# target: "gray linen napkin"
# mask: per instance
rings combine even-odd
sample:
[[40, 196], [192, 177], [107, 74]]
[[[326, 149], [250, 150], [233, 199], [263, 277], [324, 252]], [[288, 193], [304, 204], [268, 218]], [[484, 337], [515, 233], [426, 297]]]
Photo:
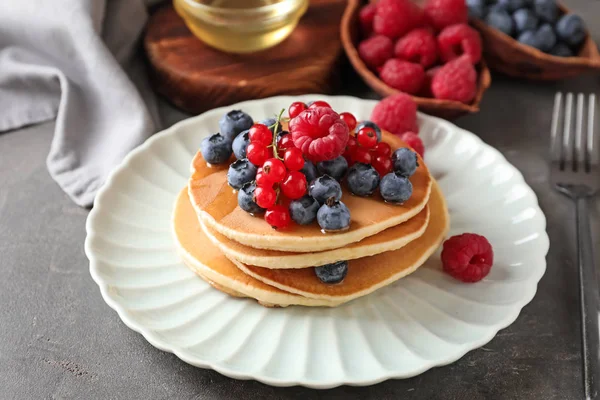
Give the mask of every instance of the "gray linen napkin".
[[0, 5], [0, 132], [56, 118], [55, 131], [46, 164], [51, 175], [64, 191], [80, 206], [90, 206], [96, 193], [112, 168], [120, 162], [129, 151], [141, 143], [159, 128], [158, 114], [155, 97], [149, 89], [142, 61], [135, 57], [147, 15], [146, 6], [144, 0], [1, 0]]

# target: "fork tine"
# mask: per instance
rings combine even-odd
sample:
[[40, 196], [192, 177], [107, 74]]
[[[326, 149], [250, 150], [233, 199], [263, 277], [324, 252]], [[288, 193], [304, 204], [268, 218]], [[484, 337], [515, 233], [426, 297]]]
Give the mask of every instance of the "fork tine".
[[598, 150], [594, 151], [595, 129], [594, 121], [594, 117], [596, 105], [596, 98], [595, 94], [590, 94], [588, 102], [588, 109], [587, 132], [586, 155], [586, 159], [585, 164], [586, 172], [590, 172], [592, 164], [598, 164]]
[[586, 146], [587, 140], [585, 140], [586, 132], [583, 127], [584, 119], [585, 97], [583, 93], [579, 93], [577, 96], [575, 128], [572, 169], [576, 172], [581, 168], [583, 171], [586, 160]]
[[551, 127], [550, 155], [550, 159], [553, 161], [561, 161], [560, 140], [560, 135], [559, 126], [561, 113], [562, 103], [562, 92], [557, 92], [555, 95]]
[[567, 93], [566, 98], [564, 116], [564, 125], [562, 142], [561, 151], [561, 170], [563, 170], [572, 162], [573, 150], [573, 136], [571, 131], [572, 125], [573, 93]]

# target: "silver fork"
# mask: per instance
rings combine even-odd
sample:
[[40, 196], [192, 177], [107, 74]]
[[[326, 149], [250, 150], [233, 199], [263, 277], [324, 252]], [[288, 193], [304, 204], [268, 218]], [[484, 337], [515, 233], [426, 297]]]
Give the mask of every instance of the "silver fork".
[[[573, 107], [574, 97], [572, 93], [566, 94], [564, 108], [562, 93], [558, 92], [555, 97], [551, 131], [551, 181], [556, 190], [572, 199], [576, 205], [577, 250], [582, 344], [583, 374], [585, 399], [598, 399], [600, 390], [600, 347], [599, 316], [600, 306], [589, 220], [588, 199], [597, 194], [600, 187], [600, 168], [598, 164], [598, 151], [594, 141], [594, 115], [596, 99], [594, 94], [589, 95], [586, 114], [586, 96], [581, 93], [577, 95], [575, 116], [573, 116]], [[572, 123], [575, 119], [575, 129], [573, 134]], [[559, 129], [562, 121], [563, 129]]]

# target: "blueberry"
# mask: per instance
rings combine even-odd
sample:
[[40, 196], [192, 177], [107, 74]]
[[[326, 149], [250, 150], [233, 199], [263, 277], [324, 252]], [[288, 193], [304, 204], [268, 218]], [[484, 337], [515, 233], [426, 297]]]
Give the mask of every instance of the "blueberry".
[[535, 31], [529, 30], [531, 31], [525, 31], [520, 34], [517, 39], [520, 42], [526, 45], [539, 49], [541, 49], [541, 44], [536, 35]]
[[301, 198], [296, 200], [291, 201], [289, 208], [290, 215], [292, 220], [301, 225], [306, 225], [312, 223], [316, 218], [318, 210], [320, 207], [319, 203], [311, 196], [306, 195]]
[[556, 24], [556, 32], [558, 37], [565, 43], [573, 48], [577, 48], [584, 40], [586, 36], [586, 29], [582, 18], [577, 15], [572, 14], [568, 14], [561, 17]]
[[[261, 121], [260, 120], [260, 124], [262, 124], [266, 125], [270, 129], [273, 134], [274, 132], [275, 125], [277, 121], [276, 118], [269, 118]], [[279, 123], [277, 131], [278, 135], [281, 131], [282, 133], [282, 127], [281, 123]]]
[[321, 206], [317, 213], [317, 221], [320, 227], [325, 231], [338, 231], [347, 229], [350, 224], [350, 212], [344, 203], [333, 198], [329, 198], [326, 203]]
[[408, 177], [412, 176], [415, 172], [418, 166], [417, 156], [415, 152], [408, 148], [400, 148], [395, 150], [391, 158], [393, 163], [393, 167], [394, 171], [404, 176]]
[[469, 17], [474, 18], [483, 19], [485, 15], [486, 7], [485, 1], [483, 0], [467, 0], [466, 3], [468, 7]]
[[536, 15], [530, 10], [526, 9], [520, 9], [515, 11], [512, 17], [513, 17], [514, 25], [517, 33], [521, 33], [525, 31], [532, 30], [536, 30], [538, 25], [538, 19]]
[[559, 10], [555, 0], [534, 0], [534, 10], [538, 17], [542, 20], [549, 23], [554, 23], [557, 19], [559, 14]]
[[231, 141], [241, 132], [248, 129], [253, 125], [253, 121], [251, 117], [247, 114], [240, 110], [232, 110], [227, 113], [220, 119], [219, 124], [220, 130], [222, 135], [223, 135]]
[[370, 165], [361, 163], [357, 163], [350, 168], [346, 180], [350, 191], [357, 196], [369, 196], [375, 191], [380, 181], [380, 177], [377, 171]]
[[490, 9], [485, 21], [488, 25], [508, 35], [511, 35], [513, 31], [513, 22], [511, 17], [508, 12], [501, 9]]
[[216, 133], [202, 140], [200, 147], [200, 150], [204, 159], [211, 164], [222, 164], [228, 161], [232, 153], [232, 143], [219, 133]]
[[246, 158], [246, 150], [250, 142], [249, 135], [249, 130], [244, 130], [233, 140], [232, 145], [233, 153], [237, 159], [242, 159]]
[[279, 131], [277, 135], [279, 141], [280, 139], [289, 134], [289, 131]]
[[544, 24], [537, 30], [535, 34], [538, 41], [540, 45], [539, 49], [545, 52], [549, 52], [553, 48], [557, 41], [557, 38], [551, 25], [549, 24]]
[[397, 173], [387, 173], [382, 179], [380, 183], [380, 192], [384, 200], [391, 203], [401, 204], [408, 200], [411, 197], [413, 189], [412, 184], [409, 179], [402, 175]]
[[561, 42], [559, 42], [550, 50], [549, 54], [550, 54], [561, 57], [571, 57], [574, 55], [570, 48], [565, 44]]
[[336, 284], [342, 282], [346, 276], [348, 271], [348, 261], [339, 261], [337, 262], [320, 266], [314, 268], [316, 276], [324, 283], [329, 284]]
[[329, 198], [333, 198], [335, 200], [340, 200], [342, 196], [342, 190], [340, 185], [335, 179], [328, 175], [324, 175], [317, 178], [310, 183], [308, 191], [310, 196], [316, 199], [320, 204], [324, 204]]
[[238, 192], [238, 204], [241, 209], [247, 212], [252, 214], [256, 214], [264, 212], [265, 210], [259, 206], [254, 200], [254, 192], [256, 188], [256, 184], [253, 182], [249, 182], [244, 185]]
[[361, 121], [357, 126], [355, 131], [357, 132], [364, 127], [369, 127], [375, 130], [377, 136], [377, 140], [379, 143], [382, 139], [382, 133], [381, 129], [378, 125], [371, 121]]
[[257, 168], [250, 162], [246, 159], [240, 159], [242, 160], [237, 160], [230, 165], [227, 176], [228, 184], [235, 189], [239, 190], [243, 185], [254, 180], [257, 172]]
[[524, 0], [498, 0], [498, 4], [504, 5], [507, 11], [512, 12], [513, 12], [526, 6], [526, 1]]
[[306, 179], [309, 184], [313, 181], [318, 177], [318, 172], [316, 167], [311, 161], [305, 160], [303, 168], [299, 171], [302, 172], [306, 177]]
[[317, 169], [320, 175], [328, 175], [339, 181], [343, 178], [346, 173], [348, 169], [348, 162], [343, 156], [339, 156], [332, 160], [317, 162]]
[[491, 5], [488, 10], [488, 14], [492, 12], [508, 12], [506, 3], [495, 3]]

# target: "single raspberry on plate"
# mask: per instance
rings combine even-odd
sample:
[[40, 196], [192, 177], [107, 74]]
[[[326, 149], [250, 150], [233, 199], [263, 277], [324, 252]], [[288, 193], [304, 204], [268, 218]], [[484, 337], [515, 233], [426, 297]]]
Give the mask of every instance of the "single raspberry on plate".
[[374, 69], [384, 64], [387, 60], [391, 58], [393, 54], [393, 42], [387, 36], [378, 35], [367, 39], [361, 42], [358, 47], [358, 51], [360, 58], [364, 61], [366, 65], [373, 69]]
[[492, 247], [486, 238], [480, 235], [469, 233], [465, 233], [450, 238], [444, 242], [441, 257], [444, 271], [459, 280], [470, 283], [479, 281], [488, 275], [493, 264], [493, 260], [494, 256]]
[[408, 131], [400, 135], [401, 140], [403, 141], [415, 151], [422, 157], [424, 157], [425, 148], [423, 143], [420, 137], [416, 133]]
[[477, 73], [469, 57], [465, 55], [458, 58], [446, 64], [437, 72], [432, 80], [431, 88], [435, 98], [449, 100], [453, 100], [468, 103], [474, 99], [477, 91]]
[[423, 28], [419, 28], [413, 30], [397, 41], [394, 50], [395, 57], [403, 60], [421, 64], [424, 69], [436, 63], [437, 57], [437, 45], [435, 37], [428, 29]]
[[423, 68], [421, 65], [397, 59], [390, 59], [384, 64], [380, 74], [381, 79], [390, 86], [403, 92], [411, 94], [417, 93], [421, 88], [425, 79], [425, 73]]
[[359, 12], [359, 23], [361, 28], [361, 32], [363, 37], [367, 37], [372, 33], [373, 29], [373, 21], [376, 12], [376, 8], [375, 4], [368, 4], [363, 6]]
[[315, 162], [331, 160], [341, 155], [344, 150], [349, 137], [349, 131], [348, 127], [342, 118], [333, 109], [326, 107], [315, 107], [303, 111], [289, 122], [289, 128], [295, 147], [299, 148], [310, 160]]
[[424, 7], [425, 20], [439, 31], [446, 27], [454, 24], [467, 23], [468, 19], [468, 11], [465, 0], [428, 0]]
[[423, 12], [416, 4], [409, 0], [380, 0], [376, 5], [376, 11], [373, 22], [373, 29], [375, 33], [387, 36], [393, 39], [399, 38], [411, 30], [421, 25], [423, 21]]
[[371, 121], [375, 123], [381, 128], [386, 130], [394, 134], [399, 135], [408, 131], [418, 132], [417, 117], [417, 106], [411, 96], [404, 93], [398, 93], [381, 100], [374, 108], [371, 114]]
[[463, 55], [468, 55], [474, 65], [480, 61], [482, 52], [482, 43], [480, 33], [466, 24], [456, 24], [444, 28], [438, 36], [437, 40], [441, 59], [445, 62], [451, 61]]

